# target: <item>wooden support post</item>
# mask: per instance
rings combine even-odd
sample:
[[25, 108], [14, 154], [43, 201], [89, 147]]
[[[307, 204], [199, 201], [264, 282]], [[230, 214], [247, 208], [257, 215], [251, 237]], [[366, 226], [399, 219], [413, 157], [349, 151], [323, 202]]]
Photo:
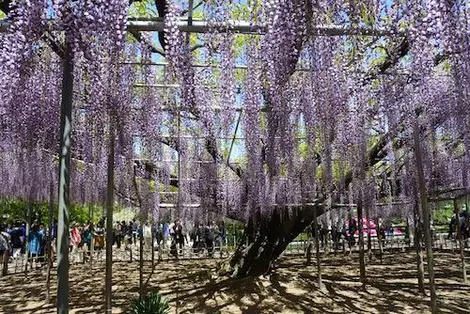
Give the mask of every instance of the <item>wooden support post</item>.
[[49, 222], [48, 226], [47, 247], [47, 264], [46, 287], [46, 304], [50, 303], [50, 284], [51, 270], [53, 261], [52, 248], [52, 240], [53, 240], [52, 236], [53, 222], [52, 223], [53, 217], [53, 203], [54, 199], [53, 192], [53, 183], [51, 179], [50, 190], [50, 194], [49, 209], [48, 218]]
[[143, 298], [144, 296], [143, 277], [143, 267], [144, 249], [143, 230], [143, 221], [141, 221], [141, 225], [140, 226], [141, 230], [139, 240], [140, 247], [139, 250], [139, 289], [140, 297]]
[[62, 68], [63, 73], [62, 82], [61, 116], [60, 129], [59, 175], [59, 192], [58, 201], [59, 211], [58, 215], [57, 246], [57, 310], [58, 314], [67, 314], [69, 310], [68, 302], [69, 290], [69, 237], [70, 187], [70, 172], [72, 121], [72, 112], [73, 94], [74, 74], [73, 53], [71, 45], [68, 41], [68, 34], [66, 34], [66, 38]]
[[[373, 256], [372, 253], [372, 242], [371, 235], [370, 216], [370, 210], [369, 206], [366, 206], [366, 216], [367, 234], [367, 243], [368, 257], [369, 261], [371, 261]], [[370, 204], [368, 201], [367, 204]]]
[[24, 271], [25, 277], [27, 276], [28, 272], [28, 264], [30, 260], [29, 244], [30, 230], [31, 210], [31, 203], [27, 201], [26, 207], [27, 205], [26, 222], [25, 241], [25, 260]]
[[115, 126], [114, 115], [111, 115], [110, 119], [108, 156], [107, 175], [107, 195], [106, 218], [106, 268], [105, 291], [106, 309], [106, 313], [111, 314], [112, 310], [112, 258], [113, 230], [113, 220], [114, 198], [114, 169], [115, 147]]
[[433, 252], [430, 225], [430, 214], [428, 204], [428, 199], [424, 174], [424, 169], [421, 149], [419, 129], [417, 117], [414, 122], [413, 133], [415, 153], [416, 163], [418, 178], [418, 184], [424, 227], [425, 240], [428, 264], [428, 273], [430, 290], [431, 306], [431, 310], [433, 314], [437, 314], [437, 300], [434, 276], [434, 269]]
[[90, 251], [90, 271], [94, 270], [93, 269], [93, 265], [94, 249], [94, 244], [95, 240], [94, 236], [95, 230], [95, 225], [93, 220], [94, 214], [94, 206], [92, 205], [90, 205], [91, 211], [91, 215], [92, 229], [90, 230], [91, 234]]
[[360, 273], [360, 277], [363, 288], [365, 287], [366, 283], [366, 273], [365, 260], [364, 247], [363, 224], [363, 198], [362, 183], [360, 186], [360, 190], [358, 200], [357, 212], [358, 216], [358, 220], [359, 242], [359, 259]]
[[457, 240], [459, 244], [460, 254], [462, 265], [463, 282], [467, 284], [466, 264], [465, 260], [464, 243], [463, 243], [461, 230], [459, 212], [458, 206], [457, 199], [454, 199], [453, 201], [455, 217], [456, 217], [457, 231]]
[[313, 227], [315, 242], [316, 253], [317, 271], [317, 277], [319, 288], [323, 287], [322, 286], [322, 279], [321, 262], [321, 258], [320, 251], [318, 223], [317, 214], [317, 210], [315, 206], [313, 213], [314, 211], [314, 216], [313, 223], [314, 221]]
[[309, 230], [312, 232], [308, 232], [307, 235], [307, 240], [306, 253], [307, 265], [311, 265], [312, 249], [312, 235], [313, 233], [310, 226]]
[[422, 245], [422, 227], [421, 220], [419, 212], [419, 202], [417, 188], [415, 182], [414, 182], [412, 191], [414, 199], [415, 199], [413, 207], [414, 223], [414, 237], [413, 237], [416, 254], [417, 269], [418, 281], [418, 287], [421, 294], [425, 295], [424, 278], [424, 267]]
[[151, 259], [152, 273], [155, 268], [155, 249], [154, 245], [155, 237], [155, 223], [152, 218], [151, 233]]

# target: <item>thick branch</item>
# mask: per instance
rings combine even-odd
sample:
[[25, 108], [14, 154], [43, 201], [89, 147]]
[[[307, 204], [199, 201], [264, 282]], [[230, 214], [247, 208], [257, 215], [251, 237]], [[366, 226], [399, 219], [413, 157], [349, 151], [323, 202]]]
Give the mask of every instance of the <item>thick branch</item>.
[[165, 56], [165, 52], [152, 44], [145, 41], [141, 33], [135, 30], [129, 30], [129, 32], [133, 35], [136, 40], [140, 42], [144, 42], [148, 47], [150, 50], [150, 52], [160, 54], [161, 56]]
[[11, 0], [0, 0], [0, 10], [4, 12], [7, 16], [8, 15], [12, 8], [11, 7], [13, 1]]

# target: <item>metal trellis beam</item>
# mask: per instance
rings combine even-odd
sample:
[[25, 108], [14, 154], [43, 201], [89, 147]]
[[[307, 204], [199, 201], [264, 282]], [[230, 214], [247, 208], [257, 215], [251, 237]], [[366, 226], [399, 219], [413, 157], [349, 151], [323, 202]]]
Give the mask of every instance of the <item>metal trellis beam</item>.
[[[219, 31], [229, 31], [240, 34], [244, 34], [261, 35], [266, 33], [268, 28], [265, 24], [254, 24], [248, 21], [231, 20], [227, 23], [219, 23], [209, 22], [205, 20], [191, 20], [183, 19], [177, 22], [177, 26], [182, 32], [197, 33], [203, 33], [212, 32], [215, 27]], [[345, 25], [325, 24], [327, 25], [317, 25], [312, 28], [312, 34], [315, 36], [384, 36], [403, 35], [403, 32], [378, 27], [374, 28], [368, 27], [352, 27]], [[136, 19], [127, 21], [127, 29], [130, 31], [155, 31], [160, 32], [165, 30], [165, 20], [162, 18], [154, 18], [152, 19]], [[0, 32], [4, 32], [8, 30], [10, 23], [7, 21], [0, 21]]]
[[[183, 19], [177, 22], [177, 26], [182, 32], [199, 33], [205, 33], [213, 31], [214, 27], [221, 31], [225, 30], [241, 34], [261, 35], [266, 33], [268, 28], [265, 24], [254, 24], [249, 21], [232, 20], [227, 23], [219, 23], [209, 22], [205, 20], [192, 20], [191, 24], [186, 20]], [[383, 36], [400, 35], [400, 32], [382, 28], [360, 27], [352, 27], [344, 25], [326, 24], [328, 25], [317, 25], [312, 28], [312, 34], [315, 36], [341, 36], [345, 35], [352, 36]], [[165, 21], [159, 17], [155, 19], [139, 20], [129, 20], [127, 26], [129, 30], [144, 31], [163, 31], [165, 27]]]

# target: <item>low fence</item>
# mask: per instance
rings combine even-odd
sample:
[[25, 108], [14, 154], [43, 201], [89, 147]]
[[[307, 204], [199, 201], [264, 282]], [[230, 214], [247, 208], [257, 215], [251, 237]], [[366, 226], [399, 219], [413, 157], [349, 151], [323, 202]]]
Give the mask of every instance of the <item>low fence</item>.
[[[169, 261], [177, 259], [187, 260], [208, 259], [223, 259], [228, 257], [235, 251], [235, 246], [231, 245], [216, 246], [212, 248], [202, 247], [194, 248], [191, 242], [181, 248], [172, 248], [167, 244], [162, 244], [158, 245], [155, 243], [153, 247], [153, 253], [151, 245], [143, 247], [143, 261], [152, 261], [152, 254], [155, 261]], [[27, 260], [25, 254], [20, 254], [14, 258], [10, 257], [8, 264], [8, 269], [7, 274], [12, 274], [19, 273], [38, 268], [45, 267], [47, 257], [43, 256], [29, 257]], [[70, 251], [69, 256], [70, 264], [97, 263], [105, 263], [105, 249], [88, 251], [78, 248]], [[139, 243], [133, 244], [123, 245], [119, 248], [113, 246], [113, 262], [133, 262], [140, 261], [140, 248]], [[335, 243], [331, 238], [323, 242], [320, 247], [320, 253], [344, 253], [359, 251], [357, 237], [354, 245], [350, 246], [347, 240], [343, 238]], [[287, 256], [305, 256], [310, 244], [312, 254], [315, 250], [314, 238], [310, 240], [300, 240], [294, 241], [288, 245], [282, 255]], [[413, 248], [413, 241], [400, 236], [387, 238], [383, 243], [383, 251], [403, 251]], [[445, 234], [437, 234], [433, 243], [433, 248], [441, 250], [448, 250], [459, 253], [459, 243], [454, 239], [447, 239]], [[371, 237], [371, 249], [376, 252], [380, 249], [377, 237]], [[464, 242], [466, 252], [470, 253], [470, 238]], [[367, 237], [364, 237], [365, 245], [365, 249], [367, 249]], [[236, 243], [235, 239], [232, 243]]]

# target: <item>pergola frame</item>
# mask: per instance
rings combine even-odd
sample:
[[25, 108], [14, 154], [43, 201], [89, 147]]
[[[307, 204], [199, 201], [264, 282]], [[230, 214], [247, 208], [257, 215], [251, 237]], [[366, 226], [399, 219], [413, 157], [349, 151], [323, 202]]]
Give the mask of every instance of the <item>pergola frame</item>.
[[[268, 27], [263, 24], [254, 24], [248, 21], [236, 20], [231, 20], [226, 23], [216, 23], [205, 20], [198, 20], [182, 18], [177, 24], [180, 31], [190, 33], [210, 33], [215, 26], [219, 32], [231, 32], [239, 34], [262, 35], [267, 32]], [[315, 36], [403, 36], [405, 32], [397, 30], [382, 28], [360, 27], [354, 27], [342, 25], [330, 24], [312, 26], [312, 34]], [[160, 32], [165, 30], [165, 19], [160, 17], [155, 18], [135, 19], [129, 19], [127, 23], [127, 31], [153, 31]], [[4, 32], [8, 30], [9, 25], [9, 21], [0, 21], [0, 32]]]
[[[64, 244], [68, 243], [67, 237], [68, 227], [69, 201], [68, 190], [69, 186], [70, 148], [70, 140], [73, 93], [73, 67], [71, 46], [66, 41], [63, 58], [64, 63], [63, 72], [63, 86], [60, 115], [61, 139], [60, 148], [61, 152], [59, 166], [61, 170], [59, 179], [61, 187], [59, 191], [59, 244], [57, 253], [58, 259], [58, 313], [63, 314], [68, 313], [68, 292], [69, 288], [68, 271], [68, 247]], [[228, 32], [237, 34], [262, 35], [267, 32], [268, 26], [264, 24], [256, 24], [246, 21], [227, 21], [227, 23], [215, 23], [204, 20], [194, 20], [192, 15], [194, 2], [190, 0], [189, 5], [188, 18], [178, 20], [177, 25], [180, 31], [188, 33], [209, 33], [215, 26], [221, 32]], [[310, 28], [309, 36], [371, 36], [375, 37], [388, 36], [404, 36], [403, 32], [391, 29], [362, 27], [353, 27], [342, 25], [327, 24], [329, 25], [317, 25]], [[139, 32], [144, 31], [152, 31], [161, 32], [165, 30], [165, 18], [151, 18], [149, 19], [130, 19], [127, 23], [127, 30]], [[108, 169], [108, 182], [107, 215], [112, 217], [114, 198], [114, 189], [112, 185], [114, 174], [114, 166], [112, 162]], [[106, 272], [106, 312], [111, 314], [111, 289], [112, 283], [111, 274], [112, 270], [111, 265], [107, 265]], [[10, 24], [8, 21], [0, 21], [0, 32], [8, 32]], [[237, 125], [230, 149], [231, 154], [234, 142], [240, 121], [242, 110], [240, 110]], [[112, 261], [112, 248], [106, 246], [106, 259]], [[112, 218], [107, 220], [107, 229], [112, 230]], [[301, 204], [299, 206], [316, 207], [317, 203]], [[108, 161], [113, 160], [114, 150], [108, 154]], [[179, 124], [181, 109], [178, 107], [178, 135], [179, 133]], [[178, 165], [178, 181], [180, 178], [180, 159]], [[106, 237], [108, 241], [112, 240], [110, 232]], [[51, 26], [49, 32], [59, 31]], [[111, 146], [114, 147], [114, 140], [110, 137]], [[182, 201], [178, 196], [178, 206]], [[227, 159], [227, 165], [229, 164], [230, 154]]]

